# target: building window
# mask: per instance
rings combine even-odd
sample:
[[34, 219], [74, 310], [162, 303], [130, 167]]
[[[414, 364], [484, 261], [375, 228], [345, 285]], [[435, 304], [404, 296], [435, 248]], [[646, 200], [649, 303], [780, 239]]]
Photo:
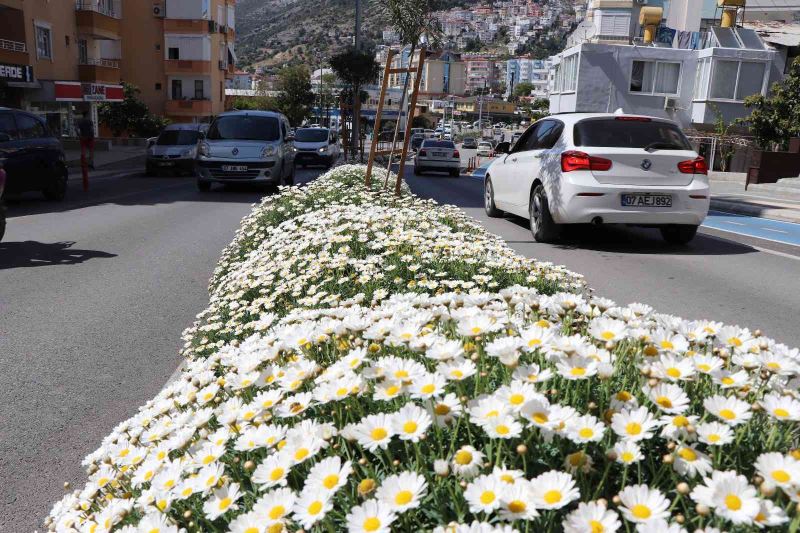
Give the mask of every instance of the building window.
[[710, 88], [710, 99], [742, 101], [747, 97], [756, 94], [762, 94], [766, 69], [766, 64], [758, 62], [747, 62], [732, 60], [715, 60], [713, 64], [713, 70]]
[[171, 92], [172, 100], [183, 100], [182, 85], [182, 80], [172, 80], [172, 90]]
[[652, 95], [666, 95], [677, 96], [679, 93], [679, 86], [681, 74], [681, 63], [654, 61], [643, 61], [635, 60], [632, 66], [630, 86], [630, 92]]
[[78, 44], [79, 64], [84, 64], [82, 65], [88, 64], [88, 47], [86, 39], [78, 39]]
[[600, 26], [600, 34], [604, 36], [609, 36], [628, 37], [630, 32], [630, 12], [610, 13], [604, 10], [601, 15]]
[[194, 80], [194, 99], [200, 100], [204, 99], [204, 85], [202, 80]]
[[157, 43], [156, 45], [155, 43], [155, 49], [156, 51], [160, 51], [161, 49], [161, 44]]
[[708, 84], [710, 76], [710, 59], [706, 58], [698, 61], [697, 65], [694, 89], [694, 100], [703, 100], [707, 98]]
[[177, 47], [170, 47], [168, 50], [168, 59], [173, 60], [178, 60], [179, 58], [179, 48]]
[[50, 26], [46, 24], [37, 22], [35, 25], [37, 56], [40, 59], [53, 59], [52, 40], [52, 31]]
[[159, 91], [162, 90], [162, 84], [160, 83], [155, 83], [155, 90]]

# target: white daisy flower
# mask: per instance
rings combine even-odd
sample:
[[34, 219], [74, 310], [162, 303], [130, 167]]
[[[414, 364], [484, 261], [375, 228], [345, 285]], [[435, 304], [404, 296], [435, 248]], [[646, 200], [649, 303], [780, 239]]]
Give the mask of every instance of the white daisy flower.
[[542, 474], [531, 480], [531, 485], [532, 497], [538, 509], [559, 509], [567, 505], [571, 502], [580, 497], [580, 492], [576, 487], [573, 477], [566, 473], [555, 470], [551, 470]]
[[625, 487], [618, 495], [621, 501], [620, 510], [626, 520], [637, 523], [645, 523], [652, 520], [667, 518], [669, 514], [670, 501], [657, 489], [652, 489], [646, 485], [633, 485]]
[[417, 399], [427, 399], [443, 395], [446, 384], [446, 379], [440, 373], [426, 373], [415, 378], [409, 388], [411, 397]]
[[698, 474], [704, 476], [713, 470], [712, 463], [710, 457], [702, 452], [691, 446], [678, 446], [675, 452], [675, 459], [673, 465], [674, 470], [683, 476], [694, 477]]
[[761, 403], [766, 413], [771, 417], [779, 421], [800, 421], [800, 401], [789, 396], [781, 396], [774, 394], [767, 394], [762, 398]]
[[703, 406], [708, 412], [721, 420], [732, 427], [746, 422], [752, 417], [752, 412], [749, 404], [733, 396], [727, 397], [719, 395], [715, 395], [706, 398], [703, 402]]
[[704, 484], [695, 486], [690, 495], [697, 503], [703, 504], [714, 509], [717, 515], [736, 524], [752, 524], [760, 509], [759, 500], [756, 495], [756, 489], [750, 485], [745, 477], [733, 471], [722, 472], [714, 471], [711, 478], [704, 478]]
[[604, 424], [592, 415], [584, 415], [570, 420], [566, 428], [566, 436], [571, 440], [577, 444], [581, 444], [591, 442], [597, 442], [603, 439], [605, 428]]
[[679, 414], [685, 412], [689, 405], [690, 400], [688, 396], [679, 385], [668, 383], [660, 383], [652, 388], [648, 386], [643, 387], [643, 391], [648, 397], [661, 411], [671, 414]]
[[538, 516], [528, 480], [520, 480], [512, 485], [507, 484], [502, 491], [499, 512], [500, 518], [507, 521], [522, 520], [530, 520]]
[[327, 491], [328, 493], [333, 494], [347, 483], [347, 479], [353, 470], [351, 462], [347, 461], [342, 462], [341, 458], [337, 456], [331, 456], [323, 459], [312, 466], [307, 475], [305, 484], [305, 488], [311, 488], [315, 490]]
[[502, 414], [499, 416], [491, 418], [481, 426], [490, 438], [509, 439], [519, 437], [522, 431], [522, 426], [514, 417], [509, 414]]
[[675, 523], [670, 523], [664, 519], [658, 519], [656, 520], [652, 520], [645, 523], [640, 523], [636, 525], [636, 533], [687, 533], [687, 530], [679, 524]]
[[252, 512], [262, 517], [269, 523], [281, 522], [288, 516], [292, 509], [296, 499], [296, 495], [291, 489], [283, 487], [269, 491], [257, 500], [253, 506]]
[[699, 441], [705, 444], [715, 446], [722, 446], [734, 441], [734, 432], [729, 425], [714, 421], [697, 424], [696, 431]]
[[393, 433], [399, 436], [400, 440], [409, 440], [416, 443], [430, 426], [432, 422], [430, 415], [422, 408], [413, 403], [409, 402], [398, 411], [391, 415], [391, 421]]
[[621, 440], [614, 444], [613, 451], [616, 457], [616, 461], [622, 464], [627, 465], [635, 464], [642, 460], [644, 456], [639, 445], [635, 442], [628, 440]]
[[556, 362], [556, 366], [559, 374], [563, 377], [569, 380], [580, 380], [589, 378], [597, 374], [598, 369], [598, 365], [597, 361], [591, 358], [580, 356], [563, 357]]
[[520, 381], [532, 384], [542, 383], [547, 381], [552, 378], [553, 374], [550, 369], [542, 369], [538, 364], [531, 364], [527, 365], [519, 365], [514, 371], [512, 375], [512, 380]]
[[606, 505], [600, 502], [593, 502], [583, 502], [579, 503], [578, 508], [567, 515], [566, 519], [562, 524], [565, 533], [613, 533], [619, 529], [621, 525], [618, 515], [615, 511], [607, 509]]
[[589, 323], [588, 334], [597, 340], [604, 342], [612, 341], [616, 342], [624, 339], [627, 328], [627, 324], [620, 320], [613, 319], [606, 317], [594, 319]]
[[505, 484], [492, 475], [481, 475], [468, 484], [464, 492], [464, 498], [467, 502], [469, 506], [470, 512], [475, 513], [483, 512], [488, 514], [493, 512], [500, 507]]
[[226, 485], [214, 491], [212, 496], [203, 504], [203, 511], [207, 519], [212, 521], [229, 511], [236, 510], [239, 508], [237, 502], [242, 495], [240, 491], [238, 483], [231, 483], [230, 485]]
[[474, 477], [480, 471], [485, 455], [473, 447], [468, 445], [464, 445], [454, 455], [452, 461], [452, 466], [453, 470], [458, 476], [466, 478]]
[[759, 512], [754, 519], [755, 524], [760, 528], [769, 527], [776, 527], [784, 524], [788, 522], [789, 518], [784, 510], [769, 500], [763, 499], [760, 502]]
[[371, 499], [358, 506], [352, 507], [346, 517], [348, 533], [389, 533], [391, 530], [391, 524], [395, 521], [396, 516], [387, 504]]
[[788, 488], [794, 485], [800, 485], [800, 461], [790, 456], [786, 456], [777, 452], [770, 452], [759, 455], [755, 464], [756, 471], [766, 480], [782, 488]]
[[426, 402], [426, 408], [436, 424], [441, 427], [445, 426], [457, 417], [461, 415], [463, 408], [461, 403], [456, 395], [452, 393], [448, 393], [442, 397], [433, 399]]
[[286, 479], [293, 465], [292, 459], [283, 453], [278, 453], [267, 456], [265, 460], [255, 469], [251, 478], [253, 482], [266, 488], [277, 486], [285, 486], [287, 482]]
[[403, 472], [396, 475], [392, 475], [384, 479], [381, 485], [376, 492], [376, 499], [386, 505], [394, 512], [400, 513], [410, 509], [419, 507], [422, 499], [425, 495], [427, 487], [427, 483], [424, 477], [414, 472]]
[[649, 439], [652, 435], [653, 430], [657, 428], [659, 423], [647, 409], [646, 407], [639, 407], [638, 409], [630, 410], [624, 410], [613, 415], [611, 426], [613, 431], [619, 436], [624, 439], [635, 441], [639, 441]]
[[390, 415], [381, 413], [367, 416], [360, 421], [354, 428], [355, 435], [359, 444], [368, 450], [374, 452], [377, 448], [386, 449], [388, 446], [394, 433], [392, 427], [392, 419]]
[[333, 504], [327, 491], [320, 489], [309, 488], [302, 491], [295, 501], [292, 511], [292, 516], [293, 520], [301, 524], [303, 528], [309, 530], [318, 522], [323, 519], [328, 512], [333, 509]]

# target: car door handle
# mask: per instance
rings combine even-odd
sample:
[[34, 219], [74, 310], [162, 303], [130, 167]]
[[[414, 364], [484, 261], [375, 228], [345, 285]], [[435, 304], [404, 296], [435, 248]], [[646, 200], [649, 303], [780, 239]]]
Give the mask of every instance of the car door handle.
[[543, 153], [539, 153], [541, 154], [536, 154], [534, 157], [538, 159], [539, 159], [543, 158], [545, 154]]

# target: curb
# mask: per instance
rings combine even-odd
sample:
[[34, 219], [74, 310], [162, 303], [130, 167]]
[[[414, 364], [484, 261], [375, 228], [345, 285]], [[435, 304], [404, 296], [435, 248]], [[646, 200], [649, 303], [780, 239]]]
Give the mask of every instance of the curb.
[[717, 200], [712, 198], [710, 204], [712, 210], [755, 217], [775, 220], [800, 224], [800, 210], [784, 209], [778, 208], [764, 207], [743, 202], [730, 201], [724, 200]]

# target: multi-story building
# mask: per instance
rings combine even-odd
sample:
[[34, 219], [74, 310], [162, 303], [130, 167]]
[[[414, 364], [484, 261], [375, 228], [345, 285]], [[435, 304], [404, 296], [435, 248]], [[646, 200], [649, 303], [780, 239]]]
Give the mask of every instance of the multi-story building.
[[126, 18], [131, 22], [122, 26], [123, 52], [122, 78], [140, 88], [140, 96], [153, 113], [166, 116], [176, 122], [203, 122], [225, 110], [225, 81], [234, 75], [236, 58], [234, 50], [235, 24], [235, 0], [126, 0]]
[[[459, 54], [449, 51], [428, 51], [426, 56], [420, 83], [420, 97], [429, 98], [437, 98], [449, 95], [455, 95], [460, 96], [465, 94], [466, 67]], [[391, 68], [406, 68], [410, 65], [416, 65], [419, 57], [419, 50], [415, 51], [413, 61], [410, 61], [410, 48], [405, 47], [394, 56]], [[405, 80], [405, 75], [401, 73], [394, 73], [390, 75], [388, 86], [392, 88], [402, 88]]]
[[510, 95], [515, 85], [522, 82], [527, 82], [532, 84], [534, 88], [531, 96], [542, 98], [547, 97], [549, 93], [549, 87], [550, 65], [548, 60], [539, 60], [528, 58], [514, 58], [506, 61], [506, 73], [505, 78], [506, 94]]
[[489, 56], [476, 55], [463, 58], [466, 64], [466, 78], [465, 89], [467, 92], [474, 93], [489, 90], [497, 86], [499, 81], [498, 74], [498, 70], [495, 59]]
[[122, 101], [123, 91], [120, 82], [122, 9], [120, 0], [85, 0], [52, 2], [48, 0], [0, 0], [0, 96], [0, 104], [26, 109], [44, 117], [52, 130], [61, 135], [73, 135], [77, 116], [88, 110], [97, 125], [96, 104], [103, 101]]

